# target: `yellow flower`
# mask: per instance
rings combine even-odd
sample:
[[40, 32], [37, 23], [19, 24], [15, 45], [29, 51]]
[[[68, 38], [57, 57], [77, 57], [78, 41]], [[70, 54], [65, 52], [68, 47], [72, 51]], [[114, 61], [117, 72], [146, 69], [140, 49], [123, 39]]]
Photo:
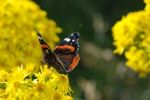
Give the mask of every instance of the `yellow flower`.
[[55, 92], [53, 96], [53, 100], [73, 100], [73, 98], [72, 97], [67, 95], [66, 97], [66, 95], [62, 96], [61, 93], [57, 92]]
[[37, 37], [34, 31], [35, 28], [39, 30], [46, 39], [49, 44], [53, 47], [54, 47], [55, 43], [59, 41], [57, 34], [61, 32], [61, 28], [57, 27], [57, 26], [56, 22], [52, 20], [47, 18], [47, 14], [45, 11], [41, 10], [39, 6], [37, 4], [30, 0], [0, 0], [0, 44], [1, 42], [0, 49], [0, 56], [1, 54], [0, 61], [0, 66], [6, 69], [7, 70], [11, 70], [11, 67], [32, 62], [36, 65], [40, 64], [41, 56], [41, 50], [38, 42]]
[[0, 71], [0, 82], [4, 82], [7, 81], [8, 77], [9, 77], [9, 73], [2, 69]]
[[147, 2], [147, 3], [145, 7], [145, 11], [149, 14], [150, 14], [150, 2]]
[[[58, 73], [53, 67], [49, 68], [45, 65], [41, 67], [39, 66], [41, 61], [41, 50], [37, 37], [35, 33], [35, 28], [39, 30], [42, 34], [48, 43], [53, 48], [55, 44], [55, 43], [59, 41], [57, 34], [61, 32], [62, 30], [61, 28], [57, 27], [57, 26], [56, 22], [52, 20], [47, 18], [47, 14], [45, 11], [41, 10], [39, 6], [37, 4], [30, 0], [0, 0], [0, 41], [1, 45], [0, 46], [0, 56], [1, 54], [0, 63], [0, 99], [5, 100], [53, 100], [59, 97], [59, 100], [74, 100], [71, 96], [71, 92], [72, 92], [71, 88], [69, 84], [69, 79], [67, 75], [63, 75]], [[22, 67], [17, 67], [15, 66], [21, 65], [22, 63]]]
[[[142, 77], [149, 73], [150, 73], [150, 22], [150, 9], [148, 8], [145, 9], [141, 11], [133, 12], [132, 12], [127, 15], [127, 16], [122, 18], [122, 20], [118, 21], [114, 26], [112, 29], [113, 32], [114, 44], [116, 47], [115, 51], [113, 52], [120, 54], [125, 54], [125, 56], [127, 59], [127, 63], [126, 63], [129, 67], [130, 68], [139, 73]], [[146, 7], [149, 6], [150, 2], [150, 0], [145, 0], [146, 4]]]
[[8, 72], [9, 76], [4, 84], [3, 82], [3, 84], [6, 85], [5, 88], [2, 87], [2, 82], [0, 82], [0, 98], [3, 99], [8, 100], [12, 100], [17, 98], [21, 100], [23, 99], [26, 100], [64, 100], [73, 100], [73, 99], [70, 94], [71, 90], [70, 86], [69, 85], [69, 80], [67, 75], [63, 75], [56, 72], [54, 68], [47, 68], [47, 65], [42, 66], [40, 70], [37, 72], [31, 71], [33, 72], [28, 72], [28, 70], [26, 70], [30, 67], [33, 67], [33, 64], [26, 64], [26, 66], [16, 67], [15, 66], [9, 74]]

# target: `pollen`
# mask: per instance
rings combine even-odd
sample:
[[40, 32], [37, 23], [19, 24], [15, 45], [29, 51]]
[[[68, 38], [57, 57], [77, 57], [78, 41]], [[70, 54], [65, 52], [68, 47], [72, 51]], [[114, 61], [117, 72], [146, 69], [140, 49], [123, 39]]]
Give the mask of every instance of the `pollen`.
[[44, 90], [46, 86], [42, 83], [38, 82], [36, 85], [36, 87], [37, 91], [41, 92], [44, 91]]

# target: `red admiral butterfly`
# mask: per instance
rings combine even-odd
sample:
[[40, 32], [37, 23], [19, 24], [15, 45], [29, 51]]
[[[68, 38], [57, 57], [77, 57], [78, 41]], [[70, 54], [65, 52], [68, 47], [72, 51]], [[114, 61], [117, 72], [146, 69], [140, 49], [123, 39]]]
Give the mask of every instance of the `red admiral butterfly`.
[[47, 63], [49, 67], [52, 66], [56, 69], [59, 73], [66, 74], [74, 69], [77, 65], [80, 59], [80, 57], [78, 53], [79, 46], [78, 39], [80, 36], [81, 35], [77, 32], [71, 34], [63, 40], [57, 45], [53, 51], [51, 49], [47, 43], [45, 41], [39, 32], [37, 32], [38, 38], [42, 49], [43, 55], [43, 61], [46, 65]]

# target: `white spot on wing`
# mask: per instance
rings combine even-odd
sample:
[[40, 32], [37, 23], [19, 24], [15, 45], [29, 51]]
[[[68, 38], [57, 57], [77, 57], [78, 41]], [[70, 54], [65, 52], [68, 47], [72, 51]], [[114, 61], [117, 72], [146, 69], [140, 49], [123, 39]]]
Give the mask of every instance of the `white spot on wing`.
[[72, 41], [73, 42], [75, 42], [74, 38]]
[[70, 42], [70, 38], [65, 38], [64, 41]]

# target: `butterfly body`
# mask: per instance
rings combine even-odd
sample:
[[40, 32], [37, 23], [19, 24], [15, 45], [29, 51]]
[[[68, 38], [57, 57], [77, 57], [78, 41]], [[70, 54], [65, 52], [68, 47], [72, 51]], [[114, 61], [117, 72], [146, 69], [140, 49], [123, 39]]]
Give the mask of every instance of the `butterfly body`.
[[50, 65], [48, 66], [53, 66], [59, 73], [66, 74], [74, 69], [77, 65], [80, 59], [78, 52], [79, 46], [78, 39], [80, 36], [80, 34], [78, 32], [70, 34], [69, 36], [60, 42], [61, 43], [57, 45], [53, 51], [51, 49], [47, 43], [45, 41], [39, 32], [37, 32], [38, 38], [42, 49], [43, 55], [43, 61], [44, 63]]

